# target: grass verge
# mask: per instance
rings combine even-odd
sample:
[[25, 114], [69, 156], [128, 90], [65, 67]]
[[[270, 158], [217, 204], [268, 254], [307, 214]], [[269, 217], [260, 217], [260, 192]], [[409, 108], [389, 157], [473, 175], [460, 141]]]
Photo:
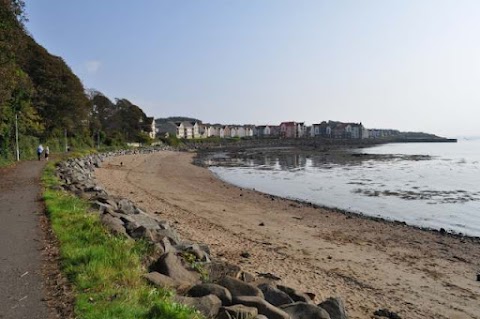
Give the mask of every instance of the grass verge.
[[102, 225], [97, 215], [88, 213], [88, 202], [71, 195], [53, 188], [60, 184], [54, 174], [54, 163], [50, 162], [46, 167], [42, 179], [45, 186], [44, 197], [48, 216], [53, 230], [60, 244], [61, 264], [62, 271], [72, 285], [76, 298], [74, 309], [76, 317], [80, 319], [130, 319], [134, 318], [143, 319], [177, 319], [200, 318], [199, 314], [182, 305], [170, 301], [171, 292], [153, 287], [147, 284], [140, 276], [146, 271], [142, 265], [142, 259], [149, 250], [149, 246], [143, 242], [138, 242], [110, 234]]

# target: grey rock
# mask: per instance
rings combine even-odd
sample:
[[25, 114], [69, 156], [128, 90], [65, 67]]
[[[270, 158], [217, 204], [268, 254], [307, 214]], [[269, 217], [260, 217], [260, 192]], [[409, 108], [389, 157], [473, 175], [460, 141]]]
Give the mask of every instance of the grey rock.
[[331, 318], [332, 319], [348, 319], [348, 318], [344, 305], [343, 301], [339, 298], [328, 298], [328, 299], [319, 304], [318, 306], [326, 310], [329, 314]]
[[251, 283], [256, 281], [256, 279], [255, 275], [252, 274], [244, 271], [242, 271], [237, 274], [236, 278], [248, 283]]
[[110, 198], [107, 196], [96, 196], [91, 199], [94, 201], [96, 201], [101, 203], [106, 204], [110, 206], [115, 210], [119, 209], [118, 208], [116, 201], [114, 199]]
[[139, 226], [133, 229], [128, 229], [127, 227], [127, 233], [134, 239], [146, 239], [147, 241], [151, 240], [152, 236], [151, 231], [142, 225]]
[[120, 218], [124, 223], [125, 227], [127, 230], [127, 232], [131, 232], [140, 226], [133, 218], [132, 215], [127, 215], [123, 214], [120, 210], [117, 210], [117, 214], [121, 216]]
[[254, 307], [258, 309], [258, 313], [266, 316], [270, 319], [290, 319], [290, 315], [284, 311], [272, 305], [263, 299], [257, 296], [238, 296], [233, 298], [233, 304], [242, 304], [249, 307]]
[[131, 216], [134, 221], [138, 224], [145, 227], [145, 228], [153, 230], [160, 229], [160, 227], [158, 224], [158, 220], [157, 220], [153, 217], [152, 217], [145, 213], [139, 213]]
[[91, 208], [95, 211], [101, 213], [109, 212], [113, 212], [114, 211], [113, 207], [109, 205], [98, 201], [94, 201], [91, 205]]
[[229, 290], [219, 285], [210, 283], [204, 283], [197, 285], [193, 286], [187, 293], [188, 296], [195, 297], [200, 297], [212, 294], [217, 296], [222, 301], [222, 305], [226, 306], [227, 305], [231, 305], [232, 301], [232, 296]]
[[86, 192], [94, 192], [96, 187], [96, 185], [92, 182], [88, 181], [83, 184], [83, 190]]
[[217, 296], [213, 295], [206, 296], [197, 298], [193, 297], [188, 297], [176, 296], [172, 299], [175, 301], [191, 307], [197, 310], [207, 318], [211, 318], [216, 317], [219, 312], [221, 305], [221, 301]]
[[203, 249], [201, 249], [206, 247], [209, 252], [208, 246], [204, 245], [200, 246], [199, 244], [178, 244], [180, 245], [175, 245], [175, 250], [176, 248], [179, 252], [180, 251], [192, 254], [196, 257], [197, 260], [205, 262], [210, 262], [210, 258], [208, 252]]
[[97, 168], [101, 168], [102, 166], [101, 160], [98, 158], [96, 158], [93, 162], [94, 166]]
[[134, 204], [130, 201], [126, 199], [122, 199], [117, 202], [118, 207], [118, 210], [119, 212], [124, 214], [131, 215], [135, 214], [135, 208]]
[[299, 292], [292, 288], [285, 286], [281, 285], [277, 285], [277, 288], [282, 291], [286, 293], [294, 302], [303, 302], [311, 304], [314, 304], [312, 300], [307, 294], [300, 292]]
[[219, 280], [217, 283], [222, 286], [228, 289], [232, 293], [232, 297], [241, 296], [254, 296], [259, 297], [263, 299], [264, 297], [262, 291], [256, 287], [252, 285], [232, 277], [226, 276]]
[[179, 257], [172, 253], [167, 253], [163, 255], [150, 267], [152, 271], [156, 271], [160, 273], [170, 277], [174, 280], [179, 282], [183, 282], [191, 284], [196, 284], [200, 282], [200, 275], [193, 271], [188, 270], [183, 264]]
[[287, 304], [294, 303], [293, 299], [287, 294], [274, 286], [269, 284], [262, 284], [257, 287], [263, 292], [266, 301], [277, 307], [283, 305]]
[[134, 214], [141, 214], [148, 215], [145, 210], [136, 206], [134, 208]]
[[231, 306], [225, 307], [220, 308], [219, 314], [217, 318], [218, 319], [254, 319], [258, 314], [258, 309], [254, 307], [249, 307], [242, 305], [235, 305]]
[[296, 302], [296, 303], [285, 305], [280, 308], [290, 315], [292, 319], [331, 319], [329, 313], [321, 308], [314, 305], [302, 302]]
[[105, 214], [101, 215], [101, 220], [102, 224], [114, 234], [127, 236], [128, 238], [128, 235], [124, 226], [123, 222], [119, 219], [109, 214]]
[[171, 241], [167, 238], [169, 237], [163, 237], [158, 243], [163, 249], [165, 253], [176, 253], [177, 251], [171, 243]]
[[178, 287], [181, 283], [178, 282], [169, 277], [164, 275], [157, 272], [151, 272], [143, 276], [145, 279], [154, 285], [161, 288], [174, 288]]
[[207, 263], [205, 266], [208, 276], [212, 282], [217, 282], [222, 278], [226, 276], [236, 277], [241, 270], [239, 266], [223, 261], [215, 260], [210, 263]]
[[155, 229], [157, 230], [152, 230], [152, 240], [155, 242], [160, 242], [164, 239], [162, 238], [167, 238], [170, 242], [173, 245], [177, 245], [181, 243], [181, 241], [180, 237], [176, 231], [172, 229]]
[[387, 309], [380, 309], [374, 312], [374, 314], [375, 316], [384, 317], [392, 319], [401, 319], [401, 317], [396, 313]]
[[158, 221], [158, 225], [160, 229], [169, 229], [171, 228], [169, 223], [167, 222], [169, 221], [159, 220]]

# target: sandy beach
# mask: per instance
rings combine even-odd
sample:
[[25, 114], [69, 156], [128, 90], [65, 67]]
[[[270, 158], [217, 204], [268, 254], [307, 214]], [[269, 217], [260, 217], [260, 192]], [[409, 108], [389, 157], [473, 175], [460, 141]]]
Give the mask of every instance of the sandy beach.
[[[372, 318], [375, 310], [383, 308], [396, 312], [403, 318], [480, 318], [480, 283], [475, 279], [480, 270], [480, 245], [478, 240], [454, 237], [399, 224], [373, 220], [318, 208], [236, 187], [218, 180], [209, 170], [191, 164], [194, 153], [161, 152], [156, 154], [123, 156], [109, 159], [102, 168], [96, 170], [96, 178], [111, 194], [131, 199], [146, 210], [171, 222], [184, 239], [209, 244], [214, 258], [224, 259], [240, 265], [245, 271], [276, 274], [285, 285], [315, 294], [318, 302], [330, 296], [340, 296], [345, 302], [350, 318]], [[251, 257], [245, 258], [240, 255], [247, 251]]]

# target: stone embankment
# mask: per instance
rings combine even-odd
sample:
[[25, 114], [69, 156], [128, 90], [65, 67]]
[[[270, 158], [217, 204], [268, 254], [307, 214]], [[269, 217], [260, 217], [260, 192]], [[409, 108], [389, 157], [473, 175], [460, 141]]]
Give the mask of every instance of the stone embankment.
[[315, 138], [244, 138], [239, 140], [233, 139], [225, 139], [212, 141], [204, 140], [200, 141], [196, 140], [185, 140], [183, 141], [186, 147], [198, 150], [230, 149], [234, 150], [246, 148], [263, 148], [290, 147], [322, 149], [326, 149], [348, 147], [352, 148], [359, 147], [366, 147], [381, 144], [388, 143], [388, 140], [364, 139], [337, 139]]
[[[279, 278], [271, 274], [254, 275], [243, 271], [239, 266], [212, 259], [208, 245], [183, 241], [169, 222], [146, 212], [131, 201], [109, 195], [107, 191], [97, 184], [94, 177], [94, 168], [101, 167], [104, 159], [112, 156], [133, 154], [132, 150], [73, 159], [59, 163], [56, 172], [62, 183], [63, 188], [91, 202], [91, 212], [99, 215], [102, 222], [111, 232], [135, 240], [144, 239], [153, 246], [154, 253], [148, 257], [148, 265], [149, 272], [144, 275], [145, 279], [157, 287], [173, 289], [177, 292], [175, 301], [195, 308], [208, 318], [231, 319], [255, 318], [260, 319], [301, 319], [346, 319], [347, 315], [342, 300], [338, 298], [329, 298], [318, 304], [313, 303], [313, 294], [300, 291], [278, 284]], [[139, 151], [145, 153], [168, 149], [166, 147]]]

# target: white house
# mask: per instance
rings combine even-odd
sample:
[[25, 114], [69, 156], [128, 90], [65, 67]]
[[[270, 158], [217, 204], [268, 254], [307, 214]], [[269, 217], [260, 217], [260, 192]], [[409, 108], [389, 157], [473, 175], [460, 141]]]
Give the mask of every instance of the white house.
[[193, 125], [189, 122], [186, 121], [177, 123], [177, 136], [178, 138], [191, 139], [193, 138]]
[[148, 118], [148, 120], [151, 120], [151, 125], [150, 123], [151, 129], [150, 133], [149, 131], [149, 136], [151, 139], [155, 139], [156, 135], [156, 123], [154, 117], [150, 117], [152, 118]]
[[193, 137], [196, 138], [205, 138], [207, 134], [206, 133], [206, 125], [205, 125], [200, 122], [195, 122], [193, 126]]
[[218, 130], [216, 126], [212, 125], [207, 125], [206, 130], [207, 134], [206, 132], [207, 137], [211, 137], [218, 136]]
[[255, 127], [251, 125], [245, 125], [245, 135], [246, 137], [250, 137], [254, 136], [254, 129]]
[[240, 137], [241, 138], [246, 136], [246, 131], [244, 126], [238, 126], [237, 128], [236, 135], [237, 133], [236, 137]]

